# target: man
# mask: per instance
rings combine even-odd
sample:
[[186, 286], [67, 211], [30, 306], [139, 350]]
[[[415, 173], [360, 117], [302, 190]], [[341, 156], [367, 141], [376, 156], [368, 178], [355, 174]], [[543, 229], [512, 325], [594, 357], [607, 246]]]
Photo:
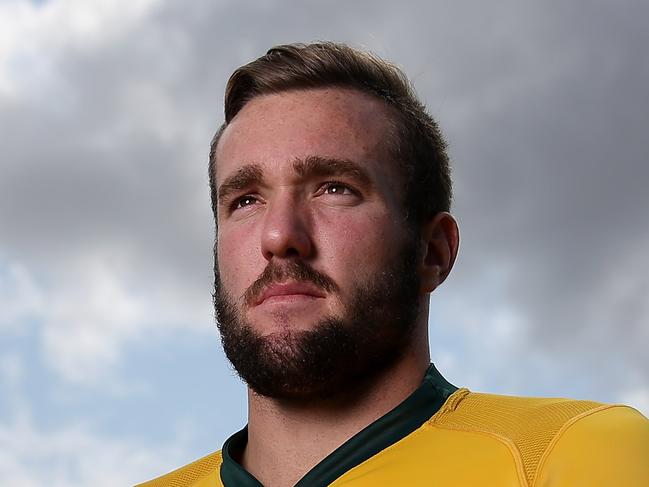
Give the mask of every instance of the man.
[[406, 78], [394, 65], [338, 43], [279, 46], [232, 74], [225, 93], [225, 122], [212, 142], [209, 172], [217, 231], [215, 249], [215, 308], [225, 352], [249, 390], [249, 423], [227, 441], [220, 451], [149, 483], [145, 486], [370, 486], [493, 485], [498, 486], [649, 485], [649, 422], [631, 407], [562, 399], [521, 398], [475, 393], [450, 385], [430, 363], [427, 330], [429, 295], [449, 275], [459, 244], [457, 224], [450, 214], [451, 186], [445, 144], [436, 124], [416, 98]]

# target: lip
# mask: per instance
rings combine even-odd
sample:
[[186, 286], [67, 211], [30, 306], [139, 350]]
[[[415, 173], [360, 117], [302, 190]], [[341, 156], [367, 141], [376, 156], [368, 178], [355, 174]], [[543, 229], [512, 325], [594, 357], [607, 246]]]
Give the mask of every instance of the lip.
[[269, 298], [281, 296], [303, 296], [315, 298], [324, 298], [325, 296], [319, 288], [312, 284], [299, 282], [295, 282], [289, 283], [274, 284], [264, 289], [254, 305], [260, 305]]

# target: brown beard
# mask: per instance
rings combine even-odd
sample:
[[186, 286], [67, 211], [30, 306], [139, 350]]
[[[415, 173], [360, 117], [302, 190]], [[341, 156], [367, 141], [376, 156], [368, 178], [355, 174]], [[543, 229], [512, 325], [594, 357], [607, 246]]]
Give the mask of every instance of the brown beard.
[[[241, 317], [241, 312], [223, 286], [216, 265], [214, 301], [216, 317], [225, 353], [240, 377], [258, 394], [279, 400], [316, 401], [330, 400], [344, 396], [370, 382], [402, 356], [412, 338], [419, 307], [419, 277], [417, 271], [417, 250], [413, 242], [405, 247], [396, 257], [394, 264], [372, 276], [356, 288], [352, 298], [341, 316], [325, 316], [309, 329], [289, 330], [263, 336]], [[301, 260], [295, 259], [280, 267], [271, 261], [258, 280], [249, 287], [243, 298], [249, 303], [267, 284], [287, 278], [303, 282], [310, 282], [329, 292], [337, 292], [338, 287], [331, 278], [314, 270]]]

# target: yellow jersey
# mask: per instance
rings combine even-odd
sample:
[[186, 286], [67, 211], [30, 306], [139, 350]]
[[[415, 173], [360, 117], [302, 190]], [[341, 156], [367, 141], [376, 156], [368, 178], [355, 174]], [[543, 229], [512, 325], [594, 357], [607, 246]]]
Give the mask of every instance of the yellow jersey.
[[[337, 487], [429, 486], [576, 487], [636, 487], [649, 486], [649, 421], [636, 410], [628, 406], [558, 398], [534, 398], [475, 393], [448, 383], [431, 364], [420, 387], [401, 404], [351, 438], [319, 463], [297, 483], [296, 487], [332, 486]], [[247, 443], [247, 428], [227, 439], [221, 450], [138, 487], [260, 487], [261, 483], [234, 460]]]

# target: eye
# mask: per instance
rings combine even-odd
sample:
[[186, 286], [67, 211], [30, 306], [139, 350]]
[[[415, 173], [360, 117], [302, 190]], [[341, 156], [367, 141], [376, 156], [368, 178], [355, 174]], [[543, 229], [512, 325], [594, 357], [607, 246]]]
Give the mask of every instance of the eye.
[[235, 200], [232, 205], [232, 210], [242, 209], [242, 208], [253, 205], [258, 201], [257, 198], [251, 195], [245, 195]]
[[345, 184], [337, 182], [327, 182], [322, 187], [323, 193], [331, 195], [355, 195], [358, 193], [349, 186]]

